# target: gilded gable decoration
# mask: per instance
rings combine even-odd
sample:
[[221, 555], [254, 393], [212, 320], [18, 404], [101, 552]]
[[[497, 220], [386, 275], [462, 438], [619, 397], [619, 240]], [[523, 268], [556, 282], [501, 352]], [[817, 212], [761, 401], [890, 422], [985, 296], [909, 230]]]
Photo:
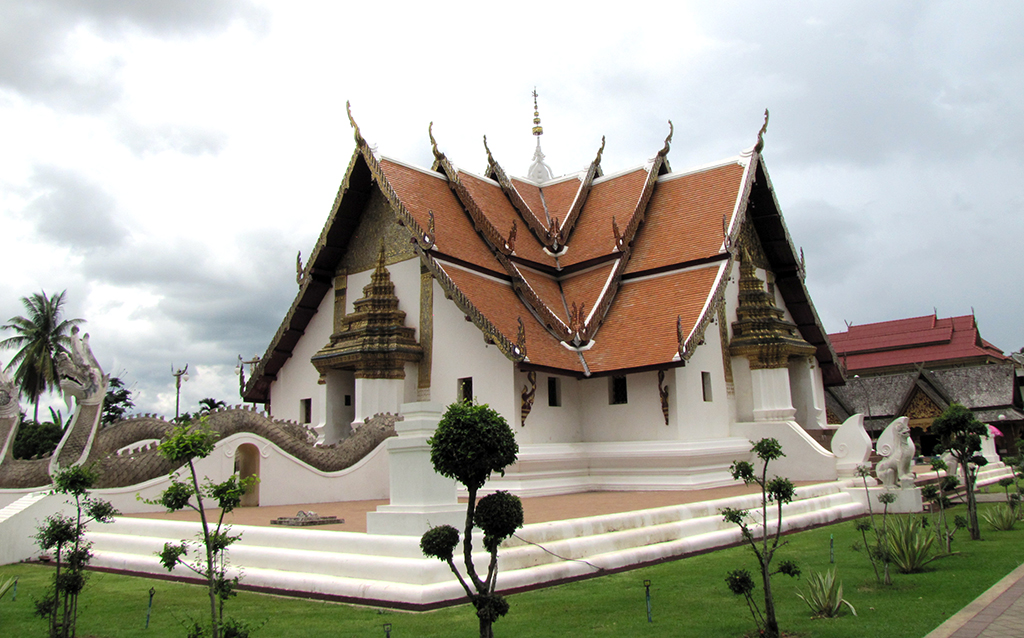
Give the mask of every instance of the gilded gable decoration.
[[749, 359], [751, 369], [773, 369], [786, 367], [790, 357], [813, 356], [817, 350], [799, 335], [796, 325], [784, 319], [784, 312], [775, 306], [774, 296], [764, 290], [763, 282], [757, 277], [755, 266], [745, 250], [740, 265], [739, 302], [736, 313], [738, 318], [732, 325], [733, 336], [729, 348], [731, 356], [745, 356]]
[[406, 313], [398, 309], [399, 300], [395, 294], [395, 286], [385, 265], [385, 245], [381, 243], [377, 266], [363, 290], [363, 297], [355, 301], [353, 312], [344, 317], [342, 330], [331, 335], [330, 342], [312, 357], [312, 363], [323, 377], [331, 369], [354, 369], [356, 378], [387, 379], [405, 379], [405, 363], [420, 361], [424, 351], [415, 340], [415, 330], [404, 325]]

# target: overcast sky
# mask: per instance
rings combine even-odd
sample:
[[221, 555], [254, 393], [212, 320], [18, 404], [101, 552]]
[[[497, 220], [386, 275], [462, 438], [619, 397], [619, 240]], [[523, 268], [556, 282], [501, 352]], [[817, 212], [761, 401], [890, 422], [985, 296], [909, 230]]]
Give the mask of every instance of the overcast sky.
[[174, 415], [173, 366], [194, 373], [181, 394], [184, 410], [206, 396], [237, 403], [236, 358], [264, 352], [295, 294], [295, 252], [308, 255], [324, 223], [354, 147], [344, 103], [350, 99], [363, 134], [382, 154], [427, 167], [431, 160], [427, 129], [431, 120], [440, 146], [457, 165], [478, 173], [485, 165], [482, 135], [507, 171], [524, 176], [532, 156], [532, 89], [539, 90], [547, 162], [557, 175], [585, 168], [606, 135], [603, 167], [609, 173], [640, 164], [660, 149], [672, 119], [676, 129], [669, 160], [676, 171], [735, 155], [754, 143], [766, 107], [772, 110], [764, 156], [794, 242], [806, 252], [808, 290], [827, 329], [933, 313], [943, 317], [975, 313], [984, 337], [1006, 352], [1024, 347], [1021, 244], [1024, 228], [1019, 155], [1024, 142], [1024, 4], [1017, 2], [720, 2], [629, 5], [618, 3], [390, 3], [133, 0], [14, 0], [0, 4], [0, 319], [24, 313], [18, 300], [37, 291], [67, 291], [67, 316], [83, 318], [100, 364], [132, 385], [139, 409]]

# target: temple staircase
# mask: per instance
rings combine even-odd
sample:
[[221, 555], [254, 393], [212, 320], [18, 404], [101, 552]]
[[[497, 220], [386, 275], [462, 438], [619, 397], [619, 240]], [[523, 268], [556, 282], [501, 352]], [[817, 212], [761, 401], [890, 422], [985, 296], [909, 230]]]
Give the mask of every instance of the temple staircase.
[[[242, 572], [242, 586], [266, 591], [393, 607], [422, 610], [458, 602], [465, 596], [445, 563], [422, 556], [418, 537], [272, 527], [234, 526], [243, 538], [229, 549], [231, 568]], [[499, 590], [507, 592], [609, 573], [736, 544], [742, 540], [737, 526], [722, 521], [721, 508], [758, 508], [759, 494], [614, 514], [527, 525], [503, 545], [499, 555]], [[197, 523], [139, 518], [119, 518], [111, 525], [95, 525], [88, 537], [94, 542], [92, 566], [124, 572], [166, 575], [155, 554], [167, 543], [195, 538]], [[783, 509], [783, 530], [788, 531], [821, 525], [863, 514], [863, 506], [854, 501], [838, 482], [798, 487], [797, 498]], [[182, 578], [195, 577], [179, 565], [172, 575]], [[486, 555], [482, 552], [473, 558], [478, 566], [486, 566]], [[770, 512], [768, 529], [774, 530], [777, 523]], [[482, 548], [482, 539], [477, 539], [474, 547]]]

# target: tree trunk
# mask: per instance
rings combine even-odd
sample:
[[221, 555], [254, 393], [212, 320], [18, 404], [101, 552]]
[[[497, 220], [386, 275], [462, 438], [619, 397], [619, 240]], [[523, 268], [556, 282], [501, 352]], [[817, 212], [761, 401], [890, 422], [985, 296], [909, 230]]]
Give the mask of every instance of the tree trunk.
[[480, 638], [493, 638], [493, 633], [492, 622], [483, 618], [479, 618], [479, 626]]
[[766, 565], [762, 570], [764, 595], [765, 595], [765, 638], [778, 638], [779, 634], [778, 624], [776, 618], [773, 596], [771, 590], [771, 577]]
[[961, 465], [964, 475], [964, 482], [967, 500], [969, 525], [969, 532], [972, 540], [980, 540], [981, 538], [979, 522], [978, 522], [976, 498], [974, 492], [974, 478], [971, 474], [969, 469], [968, 462], [964, 461]]

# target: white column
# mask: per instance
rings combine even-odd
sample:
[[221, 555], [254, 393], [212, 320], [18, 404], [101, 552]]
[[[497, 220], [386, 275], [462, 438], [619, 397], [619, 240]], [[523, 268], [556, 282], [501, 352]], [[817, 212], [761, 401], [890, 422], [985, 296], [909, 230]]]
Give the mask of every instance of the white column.
[[788, 367], [772, 369], [755, 369], [751, 371], [753, 398], [753, 414], [755, 422], [774, 421], [788, 421], [794, 419], [796, 411], [792, 404]]
[[377, 414], [384, 413], [398, 414], [404, 397], [404, 379], [377, 379], [355, 378], [355, 419], [352, 423], [353, 430], [364, 424], [366, 419], [370, 418]]

